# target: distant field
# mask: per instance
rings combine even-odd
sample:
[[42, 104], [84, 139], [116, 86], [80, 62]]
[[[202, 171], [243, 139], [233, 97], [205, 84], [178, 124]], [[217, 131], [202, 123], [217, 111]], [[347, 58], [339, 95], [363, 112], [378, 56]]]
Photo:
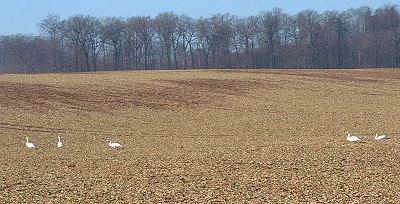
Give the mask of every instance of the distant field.
[[[400, 70], [378, 69], [360, 70], [243, 70], [111, 72], [80, 74], [6, 75], [0, 75], [0, 203], [90, 203], [112, 201], [116, 203], [174, 203], [178, 202], [277, 203], [285, 202], [356, 203], [400, 203], [400, 91]], [[345, 131], [358, 135], [366, 142], [357, 144], [346, 142]], [[378, 143], [372, 139], [375, 132], [390, 134], [392, 140]], [[107, 147], [108, 137], [122, 144], [123, 149], [111, 149]], [[38, 147], [29, 151], [25, 146], [25, 135]], [[65, 141], [65, 149], [56, 149], [57, 135]]]

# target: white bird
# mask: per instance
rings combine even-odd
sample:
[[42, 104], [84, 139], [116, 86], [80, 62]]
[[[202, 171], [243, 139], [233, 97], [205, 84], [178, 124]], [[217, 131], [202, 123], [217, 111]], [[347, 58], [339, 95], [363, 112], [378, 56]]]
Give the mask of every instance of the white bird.
[[28, 139], [28, 137], [26, 137], [26, 147], [27, 145], [28, 149], [35, 148], [34, 144], [29, 142]]
[[111, 139], [109, 139], [109, 144], [108, 145], [113, 148], [123, 147], [122, 146], [122, 145], [118, 143], [113, 143], [112, 144]]
[[391, 139], [389, 136], [385, 135], [379, 135], [379, 137], [377, 132], [375, 135], [375, 140], [386, 140]]
[[63, 147], [63, 142], [62, 144], [61, 139], [58, 135], [58, 140], [57, 147], [59, 148]]
[[348, 134], [347, 139], [347, 141], [354, 142], [356, 142], [361, 141], [359, 137], [353, 135], [353, 136], [349, 134], [351, 133], [347, 132], [346, 133]]

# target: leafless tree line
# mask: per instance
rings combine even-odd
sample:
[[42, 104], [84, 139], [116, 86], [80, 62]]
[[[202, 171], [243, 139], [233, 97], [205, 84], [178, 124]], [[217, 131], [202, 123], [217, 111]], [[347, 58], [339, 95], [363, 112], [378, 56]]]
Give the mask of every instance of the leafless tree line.
[[19, 34], [0, 37], [0, 72], [22, 72], [27, 73], [116, 70], [212, 68], [352, 68], [375, 67], [400, 67], [400, 11], [398, 5], [386, 5], [377, 9], [365, 7], [343, 11], [329, 11], [322, 13], [312, 10], [306, 10], [293, 15], [288, 15], [278, 8], [263, 12], [255, 16], [240, 17], [229, 14], [217, 14], [207, 18], [195, 19], [186, 15], [178, 15], [171, 12], [164, 12], [153, 18], [149, 16], [136, 16], [128, 18], [119, 18], [113, 17], [99, 18], [91, 16], [78, 15], [63, 19], [56, 15], [50, 15], [37, 24], [41, 31], [41, 36], [23, 35]]

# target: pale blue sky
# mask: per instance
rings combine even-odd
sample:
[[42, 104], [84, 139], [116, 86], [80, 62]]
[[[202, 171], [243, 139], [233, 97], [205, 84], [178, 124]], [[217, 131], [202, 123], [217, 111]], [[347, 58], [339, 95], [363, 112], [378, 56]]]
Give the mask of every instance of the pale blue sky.
[[283, 8], [284, 12], [293, 14], [305, 9], [313, 9], [318, 11], [335, 10], [345, 10], [349, 8], [355, 8], [364, 5], [374, 8], [387, 4], [399, 4], [399, 0], [385, 0], [383, 1], [375, 0], [280, 0], [0, 0], [0, 35], [20, 33], [29, 33], [38, 34], [37, 23], [51, 13], [58, 14], [64, 18], [77, 14], [87, 14], [95, 16], [120, 16], [125, 17], [139, 15], [149, 15], [154, 16], [163, 11], [173, 11], [179, 14], [187, 14], [194, 17], [202, 16], [206, 17], [212, 14], [229, 12], [241, 16], [245, 16], [258, 14], [262, 10], [268, 10], [275, 7]]

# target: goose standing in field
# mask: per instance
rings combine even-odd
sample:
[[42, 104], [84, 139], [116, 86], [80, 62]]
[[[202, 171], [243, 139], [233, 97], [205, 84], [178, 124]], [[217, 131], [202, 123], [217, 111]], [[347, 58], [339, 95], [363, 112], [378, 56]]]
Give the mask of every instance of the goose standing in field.
[[28, 149], [35, 148], [34, 144], [29, 142], [28, 139], [28, 137], [26, 137], [26, 147], [27, 145]]
[[57, 147], [59, 148], [63, 147], [63, 142], [62, 144], [61, 139], [58, 135], [58, 140]]
[[353, 136], [349, 134], [351, 133], [347, 132], [346, 131], [347, 135], [347, 141], [353, 142], [357, 142], [361, 141], [359, 137], [353, 135]]
[[391, 139], [389, 136], [385, 135], [378, 135], [378, 133], [376, 133], [375, 136], [375, 138], [373, 139], [382, 141], [384, 140], [388, 140]]
[[111, 139], [109, 139], [109, 144], [108, 145], [113, 148], [123, 147], [122, 146], [122, 145], [118, 143], [113, 143], [112, 144]]

